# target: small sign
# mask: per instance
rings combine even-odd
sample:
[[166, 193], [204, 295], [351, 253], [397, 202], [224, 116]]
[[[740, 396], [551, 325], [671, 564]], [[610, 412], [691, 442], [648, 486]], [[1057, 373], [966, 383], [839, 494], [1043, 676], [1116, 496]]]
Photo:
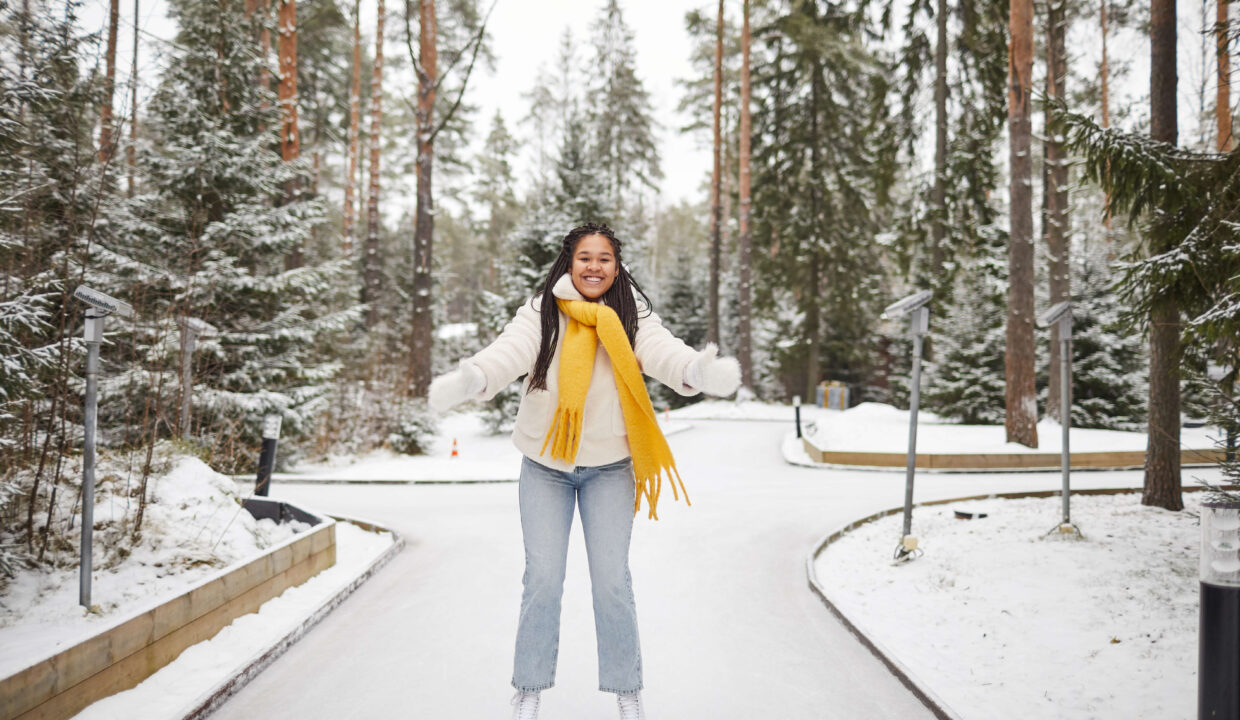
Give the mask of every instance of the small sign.
[[96, 308], [104, 310], [109, 313], [115, 313], [124, 317], [133, 317], [133, 308], [129, 304], [86, 286], [82, 285], [77, 287], [73, 294], [78, 299]]
[[263, 436], [266, 439], [279, 439], [282, 420], [282, 416], [278, 414], [271, 414], [264, 417]]

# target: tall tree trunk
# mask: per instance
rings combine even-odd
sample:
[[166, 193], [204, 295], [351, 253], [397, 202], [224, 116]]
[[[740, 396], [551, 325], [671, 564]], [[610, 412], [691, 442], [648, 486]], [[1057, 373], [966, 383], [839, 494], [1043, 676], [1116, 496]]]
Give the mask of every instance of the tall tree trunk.
[[751, 258], [752, 236], [750, 225], [751, 202], [750, 191], [751, 118], [750, 113], [750, 47], [749, 0], [744, 0], [741, 42], [742, 60], [740, 80], [739, 177], [739, 195], [738, 340], [737, 355], [741, 369], [741, 382], [744, 387], [752, 390], [754, 386], [752, 355], [751, 322]]
[[382, 264], [380, 254], [380, 220], [378, 207], [380, 184], [380, 146], [382, 111], [382, 93], [383, 35], [385, 12], [384, 0], [377, 0], [376, 45], [371, 86], [371, 123], [369, 137], [369, 182], [367, 202], [367, 232], [365, 244], [363, 302], [367, 303], [366, 324], [368, 329], [375, 327], [378, 322], [378, 300], [382, 282]]
[[1228, 50], [1228, 0], [1217, 0], [1216, 42], [1217, 50], [1217, 89], [1216, 108], [1217, 130], [1217, 148], [1219, 152], [1227, 152], [1234, 148], [1236, 144], [1232, 129], [1232, 122], [1230, 92], [1230, 62]]
[[281, 140], [282, 158], [289, 163], [300, 155], [300, 141], [298, 125], [297, 48], [296, 0], [277, 0], [279, 4], [278, 21], [278, 39], [277, 44], [279, 68], [278, 100], [282, 117]]
[[[1142, 503], [1172, 510], [1182, 510], [1180, 463], [1180, 315], [1176, 299], [1168, 293], [1155, 298], [1150, 314], [1149, 425]], [[1150, 20], [1151, 50], [1151, 135], [1154, 140], [1176, 145], [1178, 138], [1176, 56], [1176, 0], [1152, 0]], [[1151, 252], [1162, 252], [1169, 249], [1166, 229], [1156, 226], [1152, 230]]]
[[[282, 157], [285, 162], [292, 162], [300, 155], [300, 139], [298, 117], [298, 96], [296, 0], [278, 0], [277, 46], [279, 75], [277, 90], [278, 102], [281, 113], [281, 143]], [[286, 270], [301, 267], [304, 263], [302, 246], [299, 241], [284, 258]], [[291, 202], [299, 192], [298, 181], [289, 181], [285, 189], [285, 200]]]
[[[270, 52], [271, 44], [269, 27], [270, 13], [270, 0], [261, 0], [261, 7], [262, 26], [260, 32], [260, 49], [262, 61], [259, 76], [259, 86], [265, 90], [270, 89], [270, 72], [267, 64]], [[265, 98], [261, 105], [264, 110], [267, 106]]]
[[[1070, 218], [1068, 204], [1068, 160], [1061, 129], [1053, 122], [1049, 108], [1046, 113], [1045, 155], [1047, 168], [1044, 195], [1046, 204], [1045, 225], [1044, 229], [1048, 256], [1049, 301], [1051, 305], [1070, 299]], [[1047, 65], [1046, 91], [1048, 98], [1066, 100], [1067, 59], [1065, 41], [1067, 21], [1064, 0], [1051, 0], [1048, 6]], [[1061, 391], [1061, 349], [1058, 324], [1051, 327], [1050, 339], [1049, 380], [1047, 406], [1047, 415], [1063, 422], [1060, 405]]]
[[415, 228], [412, 312], [411, 392], [414, 397], [424, 397], [431, 381], [431, 360], [433, 325], [431, 292], [432, 288], [433, 199], [432, 186], [433, 137], [435, 89], [438, 80], [437, 65], [437, 27], [434, 0], [420, 0], [419, 5], [419, 57], [417, 118], [418, 142], [416, 192], [416, 224]]
[[821, 371], [819, 354], [821, 338], [818, 295], [820, 290], [820, 234], [824, 229], [819, 192], [821, 138], [819, 129], [820, 99], [824, 90], [821, 86], [821, 66], [816, 58], [811, 67], [810, 90], [810, 170], [809, 174], [810, 192], [810, 225], [813, 229], [810, 234], [808, 252], [809, 276], [803, 300], [805, 316], [805, 333], [807, 344], [807, 372], [806, 401], [813, 404], [816, 397], [816, 389], [821, 379]]
[[717, 18], [714, 75], [714, 99], [712, 120], [713, 124], [711, 207], [711, 238], [709, 278], [708, 341], [718, 343], [720, 338], [719, 317], [719, 294], [721, 243], [722, 205], [720, 196], [721, 190], [722, 168], [721, 110], [722, 106], [722, 57], [724, 4], [723, 0], [719, 0]]
[[133, 43], [131, 62], [131, 91], [130, 106], [131, 110], [130, 133], [130, 141], [126, 147], [127, 170], [127, 197], [131, 198], [135, 195], [136, 149], [138, 118], [138, 105], [137, 100], [138, 88], [139, 21], [139, 0], [134, 0], [133, 20], [134, 24]]
[[1007, 440], [1033, 448], [1037, 447], [1035, 372], [1032, 221], [1030, 96], [1032, 84], [1033, 48], [1033, 0], [1010, 0], [1009, 105], [1010, 167], [1010, 218], [1009, 283], [1005, 362], [1006, 393], [1005, 427]]
[[113, 122], [113, 107], [119, 15], [119, 0], [110, 0], [109, 19], [106, 54], [106, 71], [104, 83], [102, 103], [99, 158], [100, 162], [106, 164], [112, 159], [114, 153]]
[[350, 96], [350, 121], [348, 135], [348, 169], [345, 190], [345, 200], [343, 230], [343, 251], [347, 255], [353, 251], [356, 203], [354, 198], [359, 162], [359, 135], [361, 84], [361, 46], [360, 23], [360, 0], [355, 2], [354, 15], [354, 31], [352, 69], [352, 82]]
[[936, 284], [941, 277], [945, 253], [946, 233], [946, 196], [948, 137], [947, 98], [947, 0], [937, 0], [936, 20], [937, 34], [935, 53], [935, 83], [934, 92], [936, 129], [935, 162], [935, 174], [932, 199], [931, 240], [931, 265], [929, 278]]
[[[1100, 0], [1101, 48], [1100, 78], [1101, 110], [1101, 124], [1103, 128], [1110, 128], [1109, 93], [1108, 20], [1108, 4], [1110, 0]], [[1109, 245], [1113, 239], [1113, 224], [1111, 208], [1111, 197], [1108, 190], [1105, 199], [1105, 210], [1104, 221], [1106, 240]], [[1108, 161], [1106, 173], [1109, 178], [1109, 163]]]

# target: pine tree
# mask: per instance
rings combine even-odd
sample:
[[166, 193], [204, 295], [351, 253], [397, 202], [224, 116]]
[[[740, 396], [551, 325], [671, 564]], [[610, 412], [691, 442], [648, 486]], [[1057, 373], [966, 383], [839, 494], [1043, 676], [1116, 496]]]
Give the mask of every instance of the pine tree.
[[947, 305], [945, 316], [932, 322], [932, 334], [937, 359], [929, 369], [923, 397], [927, 408], [942, 416], [967, 424], [998, 424], [1004, 419], [1004, 361], [1007, 272], [1005, 251], [1006, 238], [992, 227], [991, 240], [973, 251], [971, 261], [960, 270]]
[[1146, 414], [1145, 354], [1139, 337], [1128, 330], [1115, 300], [1113, 289], [1114, 278], [1106, 264], [1105, 248], [1085, 257], [1073, 282], [1078, 289], [1073, 300], [1072, 317], [1072, 423], [1074, 427], [1132, 430], [1140, 429]]
[[755, 242], [762, 250], [763, 261], [755, 268], [757, 303], [772, 310], [782, 288], [792, 288], [800, 324], [787, 339], [801, 349], [784, 353], [785, 360], [801, 359], [793, 392], [809, 398], [823, 375], [819, 368], [825, 365], [830, 377], [861, 383], [872, 370], [875, 348], [870, 338], [882, 280], [878, 250], [873, 242], [893, 174], [895, 140], [886, 103], [888, 67], [865, 46], [862, 17], [806, 0], [770, 22], [773, 32], [765, 37], [768, 58], [754, 80], [755, 112], [754, 184]]
[[603, 180], [607, 204], [623, 214], [632, 202], [631, 191], [644, 187], [654, 189], [662, 177], [655, 135], [657, 124], [650, 112], [651, 104], [649, 94], [638, 75], [633, 33], [624, 21], [618, 0], [607, 0], [591, 27], [595, 61], [588, 90], [592, 101], [585, 106], [589, 116], [590, 142], [600, 167], [607, 168]]
[[282, 257], [325, 222], [323, 203], [315, 199], [285, 197], [289, 184], [304, 184], [308, 170], [303, 162], [283, 162], [280, 151], [280, 111], [269, 90], [252, 83], [262, 61], [251, 41], [258, 21], [235, 3], [206, 7], [191, 0], [180, 0], [169, 7], [179, 27], [176, 49], [150, 105], [151, 149], [138, 155], [150, 191], [114, 211], [106, 237], [101, 238], [101, 265], [123, 290], [122, 297], [142, 297], [140, 321], [134, 324], [130, 345], [145, 371], [132, 374], [129, 387], [117, 389], [136, 397], [155, 384], [148, 373], [163, 375], [181, 361], [167, 349], [176, 321], [197, 317], [220, 329], [220, 337], [201, 344], [194, 360], [195, 425], [221, 467], [247, 467], [265, 413], [281, 413], [286, 436], [294, 438], [309, 429], [323, 385], [335, 373], [335, 365], [320, 353], [317, 344], [356, 318], [356, 312], [335, 307], [330, 302], [332, 281], [345, 270], [340, 262], [284, 270]]

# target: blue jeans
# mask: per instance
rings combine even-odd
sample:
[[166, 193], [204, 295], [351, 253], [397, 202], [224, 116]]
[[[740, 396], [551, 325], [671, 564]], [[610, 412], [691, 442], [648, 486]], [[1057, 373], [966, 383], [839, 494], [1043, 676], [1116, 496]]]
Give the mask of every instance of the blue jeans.
[[642, 688], [641, 660], [636, 614], [628, 557], [634, 515], [635, 483], [631, 459], [596, 467], [577, 467], [569, 473], [549, 468], [523, 457], [519, 486], [520, 510], [526, 560], [512, 683], [519, 691], [534, 692], [553, 686], [557, 660], [561, 604], [569, 534], [576, 504], [580, 509], [591, 580], [597, 640], [600, 690], [624, 694], [635, 693]]

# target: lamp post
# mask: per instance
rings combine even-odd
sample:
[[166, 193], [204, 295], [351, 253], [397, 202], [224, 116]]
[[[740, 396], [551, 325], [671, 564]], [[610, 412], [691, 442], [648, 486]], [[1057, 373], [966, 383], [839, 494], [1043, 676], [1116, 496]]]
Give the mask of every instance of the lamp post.
[[1071, 301], [1064, 301], [1054, 305], [1038, 318], [1038, 323], [1043, 327], [1057, 326], [1060, 348], [1060, 397], [1062, 500], [1062, 522], [1050, 532], [1080, 535], [1079, 531], [1070, 521], [1070, 451], [1069, 438], [1071, 423], [1071, 391], [1072, 381], [1071, 362], [1072, 306]]
[[1200, 624], [1199, 629], [1198, 718], [1240, 718], [1240, 501], [1229, 497], [1203, 501], [1201, 514], [1202, 542], [1200, 565]]
[[275, 466], [276, 453], [282, 418], [279, 414], [270, 414], [264, 418], [263, 436], [254, 495], [268, 497], [271, 476]]
[[933, 294], [931, 290], [924, 290], [889, 305], [882, 314], [882, 318], [897, 318], [907, 314], [910, 319], [910, 332], [913, 340], [912, 369], [910, 384], [910, 414], [906, 468], [906, 480], [902, 535], [894, 554], [896, 560], [909, 560], [919, 555], [917, 538], [911, 534], [912, 506], [915, 471], [916, 440], [920, 393], [921, 360], [924, 336], [928, 333], [929, 311], [927, 305]]
[[134, 311], [128, 304], [85, 286], [78, 286], [73, 296], [89, 305], [85, 312], [84, 339], [87, 345], [86, 382], [84, 404], [82, 512], [80, 551], [80, 580], [79, 603], [85, 607], [90, 608], [92, 570], [93, 516], [95, 476], [97, 412], [97, 379], [99, 368], [100, 345], [103, 339], [106, 317], [114, 312], [126, 317], [132, 317]]

